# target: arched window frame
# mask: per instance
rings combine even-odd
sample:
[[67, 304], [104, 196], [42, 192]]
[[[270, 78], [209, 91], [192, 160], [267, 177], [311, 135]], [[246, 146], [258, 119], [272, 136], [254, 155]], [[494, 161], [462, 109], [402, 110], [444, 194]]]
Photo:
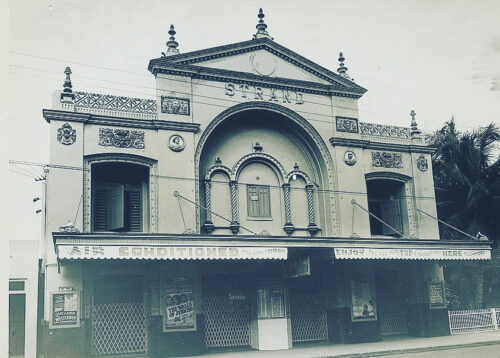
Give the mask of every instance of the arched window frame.
[[158, 169], [157, 160], [137, 155], [121, 153], [105, 153], [103, 154], [96, 154], [84, 156], [83, 184], [83, 232], [88, 233], [92, 232], [92, 183], [91, 169], [93, 164], [110, 162], [127, 163], [149, 166], [149, 181], [148, 185], [149, 195], [149, 230], [143, 230], [149, 232], [158, 232]]

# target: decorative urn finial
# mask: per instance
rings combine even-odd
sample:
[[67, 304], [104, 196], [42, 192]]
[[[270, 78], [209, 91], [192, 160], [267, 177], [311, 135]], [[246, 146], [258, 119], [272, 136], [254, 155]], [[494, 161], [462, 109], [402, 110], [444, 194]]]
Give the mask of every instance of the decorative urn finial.
[[256, 39], [263, 38], [265, 37], [270, 39], [273, 40], [273, 39], [266, 30], [267, 29], [267, 25], [265, 24], [263, 19], [265, 16], [262, 9], [260, 7], [258, 15], [259, 21], [257, 25], [256, 26], [257, 32], [254, 36], [253, 38]]
[[72, 90], [72, 84], [70, 76], [72, 72], [69, 66], [67, 66], [64, 72], [66, 76], [65, 79], [63, 86], [63, 91], [61, 94], [61, 98], [60, 98], [62, 103], [74, 103], [74, 98], [75, 96]]
[[339, 74], [341, 76], [348, 79], [350, 78], [348, 74], [347, 73], [348, 68], [346, 67], [345, 67], [344, 63], [345, 59], [342, 52], [341, 53], [340, 51], [338, 60], [340, 64], [339, 65], [339, 69], [338, 67], [337, 71]]
[[169, 41], [166, 42], [167, 48], [167, 53], [161, 53], [165, 56], [173, 55], [179, 53], [178, 46], [179, 45], [177, 41], [175, 41], [175, 37], [176, 31], [174, 30], [174, 26], [172, 23], [168, 32], [170, 36]]
[[417, 113], [413, 110], [412, 109], [410, 113], [411, 119], [411, 134], [418, 134], [422, 133], [418, 129], [417, 123], [415, 118], [416, 114]]

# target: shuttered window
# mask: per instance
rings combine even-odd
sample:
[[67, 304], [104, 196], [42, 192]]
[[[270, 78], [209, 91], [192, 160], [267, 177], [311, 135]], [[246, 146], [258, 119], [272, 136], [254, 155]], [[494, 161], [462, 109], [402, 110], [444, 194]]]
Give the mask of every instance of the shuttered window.
[[[391, 228], [386, 225], [383, 225], [383, 235], [397, 235], [399, 231], [399, 233], [403, 232], [403, 229], [400, 200], [388, 200], [381, 202], [381, 219], [393, 228]], [[394, 228], [395, 230], [391, 229]]]
[[93, 221], [94, 231], [121, 231], [142, 232], [142, 220], [143, 214], [141, 188], [139, 185], [130, 185], [104, 184], [99, 186], [94, 192], [93, 213]]
[[267, 218], [271, 217], [270, 205], [269, 186], [255, 185], [247, 185], [247, 207], [248, 217]]

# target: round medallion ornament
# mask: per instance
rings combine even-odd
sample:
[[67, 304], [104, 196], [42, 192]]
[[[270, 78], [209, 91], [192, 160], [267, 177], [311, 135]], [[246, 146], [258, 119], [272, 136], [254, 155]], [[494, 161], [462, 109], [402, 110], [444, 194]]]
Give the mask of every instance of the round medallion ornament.
[[420, 171], [424, 172], [428, 170], [428, 162], [424, 155], [422, 153], [417, 159], [416, 163], [417, 167]]
[[182, 151], [185, 147], [185, 143], [183, 138], [179, 135], [175, 134], [169, 138], [169, 142], [168, 144], [169, 148], [173, 151], [178, 152]]
[[277, 61], [275, 57], [270, 54], [266, 52], [260, 52], [250, 56], [250, 61], [253, 67], [256, 72], [262, 75], [267, 76], [271, 75], [275, 70], [277, 65]]
[[347, 165], [352, 166], [356, 164], [357, 160], [356, 156], [354, 152], [349, 150], [344, 153], [344, 161]]

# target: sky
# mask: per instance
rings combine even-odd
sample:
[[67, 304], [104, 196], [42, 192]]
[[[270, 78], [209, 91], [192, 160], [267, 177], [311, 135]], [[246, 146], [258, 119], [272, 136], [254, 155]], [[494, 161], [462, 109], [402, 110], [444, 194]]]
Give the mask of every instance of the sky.
[[[410, 110], [415, 110], [420, 130], [429, 131], [438, 129], [453, 115], [459, 130], [468, 130], [493, 122], [500, 123], [500, 0], [467, 1], [461, 0], [378, 0], [256, 1], [221, 0], [205, 1], [135, 0], [11, 0], [9, 4], [8, 91], [10, 95], [7, 117], [9, 128], [1, 132], [8, 135], [9, 147], [6, 151], [8, 159], [40, 163], [49, 163], [49, 126], [42, 117], [42, 108], [52, 108], [52, 92], [63, 87], [65, 66], [71, 66], [73, 90], [146, 98], [154, 98], [154, 77], [146, 70], [149, 60], [160, 56], [165, 49], [170, 24], [174, 24], [181, 53], [248, 40], [256, 31], [258, 8], [263, 8], [268, 31], [276, 42], [333, 71], [338, 68], [338, 51], [343, 51], [350, 76], [368, 91], [359, 101], [360, 121], [403, 126], [410, 126]], [[9, 218], [16, 235], [10, 239], [39, 239], [42, 214], [35, 214], [42, 201], [33, 202], [32, 198], [41, 197], [42, 184], [33, 179], [42, 174], [42, 167], [16, 167], [9, 164], [10, 194]]]

